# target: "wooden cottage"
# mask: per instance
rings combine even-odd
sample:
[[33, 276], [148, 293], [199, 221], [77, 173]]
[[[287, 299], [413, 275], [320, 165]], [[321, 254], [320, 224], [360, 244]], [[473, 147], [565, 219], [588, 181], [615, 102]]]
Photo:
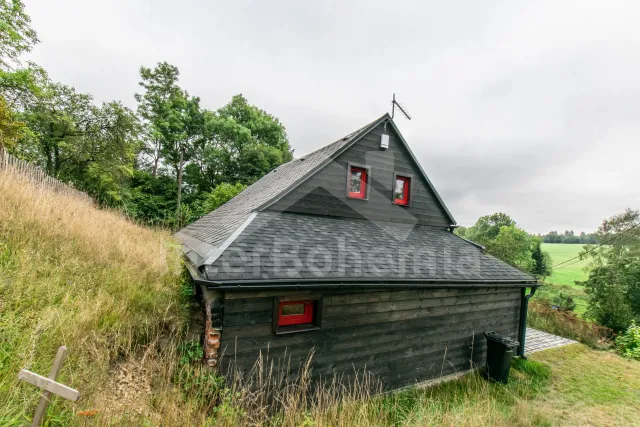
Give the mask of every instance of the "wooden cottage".
[[206, 312], [205, 351], [208, 365], [217, 366], [220, 354], [241, 370], [250, 370], [261, 350], [272, 358], [288, 354], [292, 371], [314, 349], [311, 366], [313, 375], [347, 374], [365, 368], [382, 380], [388, 390], [470, 369], [470, 363], [483, 364], [485, 355], [484, 331], [497, 331], [519, 339], [523, 348], [527, 300], [526, 287], [537, 287], [536, 279], [487, 254], [482, 247], [454, 235], [455, 221], [388, 113], [371, 123], [329, 145], [276, 168], [227, 203], [178, 232], [193, 281], [202, 292]]

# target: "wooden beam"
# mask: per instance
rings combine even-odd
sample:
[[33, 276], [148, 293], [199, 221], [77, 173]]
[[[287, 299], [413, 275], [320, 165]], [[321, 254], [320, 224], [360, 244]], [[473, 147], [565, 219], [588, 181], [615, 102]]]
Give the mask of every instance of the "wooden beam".
[[79, 392], [73, 389], [49, 379], [29, 371], [22, 369], [19, 374], [18, 379], [29, 383], [35, 386], [72, 401], [77, 401], [79, 397]]
[[[42, 395], [34, 416], [32, 423], [32, 427], [40, 426], [45, 415], [48, 406], [50, 402], [52, 393], [49, 391], [44, 391]], [[48, 378], [54, 382], [58, 376], [66, 355], [67, 346], [60, 346], [58, 350]]]

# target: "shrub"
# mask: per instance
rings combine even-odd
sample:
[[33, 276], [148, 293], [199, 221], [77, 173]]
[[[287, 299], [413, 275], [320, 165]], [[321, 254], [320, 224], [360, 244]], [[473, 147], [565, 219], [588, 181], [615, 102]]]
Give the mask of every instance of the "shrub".
[[628, 329], [623, 333], [618, 336], [615, 341], [616, 347], [619, 353], [624, 357], [631, 358], [631, 359], [640, 360], [640, 326], [637, 326], [634, 321]]
[[551, 301], [544, 299], [533, 300], [529, 303], [528, 322], [528, 326], [567, 338], [576, 340], [595, 348], [610, 347], [613, 334], [612, 330], [581, 318], [571, 311], [562, 311], [552, 307]]
[[573, 311], [577, 305], [571, 296], [560, 292], [560, 294], [554, 297], [552, 301], [554, 307], [561, 311], [566, 312]]

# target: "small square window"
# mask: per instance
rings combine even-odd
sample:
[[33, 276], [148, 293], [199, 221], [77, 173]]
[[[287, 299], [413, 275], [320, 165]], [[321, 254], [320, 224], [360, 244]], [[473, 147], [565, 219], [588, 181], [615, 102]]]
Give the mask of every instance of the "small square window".
[[350, 166], [347, 185], [348, 185], [348, 193], [349, 197], [353, 198], [366, 199], [367, 195], [368, 171], [367, 169], [362, 167]]
[[313, 322], [314, 310], [314, 301], [282, 301], [279, 304], [278, 325], [281, 326], [304, 324], [310, 324]]
[[309, 331], [318, 329], [320, 326], [321, 303], [322, 299], [319, 296], [305, 299], [290, 299], [274, 298], [273, 311], [273, 331], [277, 334], [285, 334], [295, 332]]
[[409, 203], [411, 178], [403, 176], [396, 175], [394, 185], [393, 195], [394, 199], [394, 203], [400, 205], [408, 205]]

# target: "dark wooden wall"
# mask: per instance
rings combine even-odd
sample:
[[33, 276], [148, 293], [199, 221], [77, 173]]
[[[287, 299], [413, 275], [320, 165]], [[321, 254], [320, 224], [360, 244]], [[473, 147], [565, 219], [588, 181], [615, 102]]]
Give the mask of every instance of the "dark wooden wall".
[[460, 288], [330, 293], [323, 293], [322, 329], [318, 330], [277, 336], [272, 333], [272, 305], [274, 295], [305, 295], [305, 293], [277, 292], [226, 292], [221, 348], [224, 355], [221, 366], [223, 373], [227, 372], [231, 364], [243, 372], [249, 372], [256, 361], [260, 350], [272, 360], [283, 361], [285, 353], [291, 358], [291, 371], [294, 375], [313, 347], [315, 351], [312, 361], [313, 376], [331, 377], [334, 373], [347, 375], [364, 368], [381, 379], [386, 389], [392, 389], [470, 369], [471, 358], [477, 364], [484, 364], [486, 344], [483, 331], [494, 330], [517, 338], [521, 295], [520, 288]]
[[[332, 162], [271, 207], [273, 210], [344, 217], [365, 218], [373, 220], [412, 223], [439, 226], [450, 226], [451, 222], [435, 195], [421, 175], [417, 166], [391, 126], [387, 126], [387, 132], [390, 136], [389, 146], [387, 150], [380, 149], [380, 141], [384, 126], [379, 125]], [[363, 200], [348, 198], [346, 192], [347, 167], [349, 162], [369, 166], [371, 182], [368, 200]], [[394, 172], [413, 175], [410, 202], [409, 207], [400, 207], [392, 203], [392, 192]]]

